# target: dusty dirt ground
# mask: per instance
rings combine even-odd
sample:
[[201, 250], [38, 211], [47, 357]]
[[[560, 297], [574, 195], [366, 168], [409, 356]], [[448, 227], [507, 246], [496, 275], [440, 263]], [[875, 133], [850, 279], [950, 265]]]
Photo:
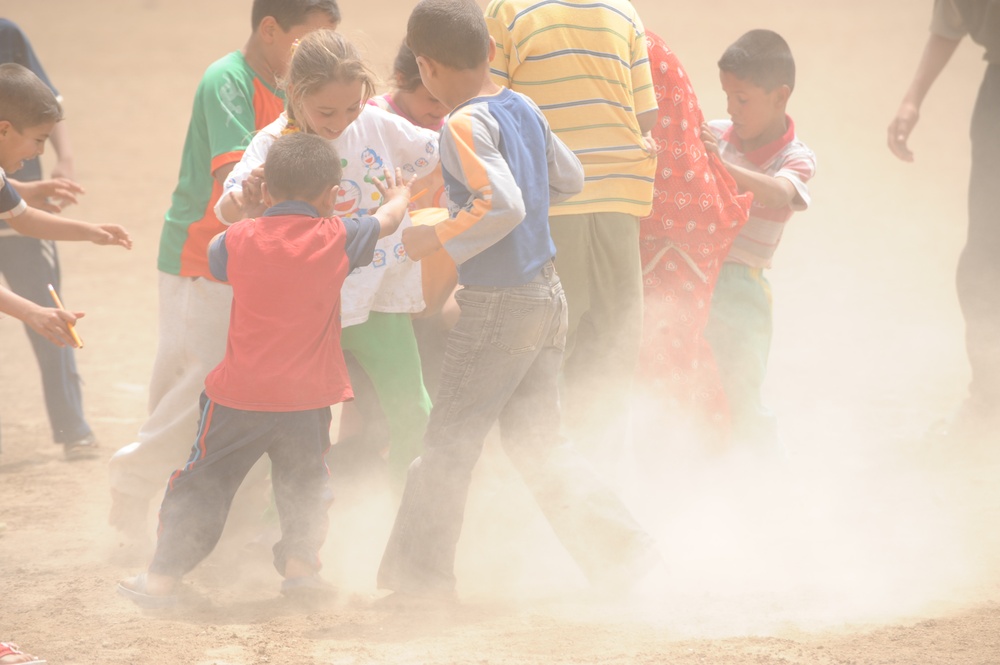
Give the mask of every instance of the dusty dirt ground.
[[[11, 640], [57, 664], [469, 663], [1000, 664], [1000, 492], [997, 488], [998, 450], [960, 444], [944, 448], [919, 439], [926, 427], [955, 407], [968, 379], [952, 273], [964, 238], [969, 116], [983, 68], [979, 50], [965, 43], [931, 94], [913, 141], [917, 163], [900, 164], [885, 149], [885, 131], [923, 47], [931, 3], [906, 1], [809, 3], [780, 0], [635, 1], [648, 27], [664, 36], [687, 66], [708, 117], [725, 116], [714, 64], [726, 45], [747, 29], [767, 26], [785, 34], [797, 58], [800, 79], [790, 106], [800, 134], [820, 157], [812, 210], [794, 217], [772, 272], [777, 323], [766, 397], [779, 416], [788, 459], [783, 466], [670, 452], [660, 468], [638, 475], [626, 464], [619, 478], [638, 514], [661, 541], [667, 568], [627, 603], [594, 599], [494, 450], [480, 464], [459, 556], [461, 610], [423, 615], [389, 614], [370, 609], [377, 560], [391, 514], [383, 498], [358, 494], [334, 507], [325, 574], [345, 591], [341, 603], [307, 611], [284, 603], [267, 557], [244, 550], [234, 536], [188, 580], [199, 602], [177, 614], [146, 614], [115, 594], [115, 582], [143, 565], [105, 524], [109, 503], [106, 461], [115, 448], [129, 443], [145, 417], [147, 384], [156, 346], [156, 251], [162, 217], [175, 181], [193, 91], [205, 65], [244, 42], [249, 24], [249, 1], [119, 0], [104, 2], [0, 0], [0, 14], [21, 23], [63, 95], [85, 199], [71, 215], [127, 225], [136, 240], [134, 251], [63, 244], [64, 301], [89, 315], [79, 328], [88, 346], [78, 353], [89, 420], [103, 445], [98, 459], [67, 463], [49, 437], [36, 365], [19, 324], [0, 320], [0, 523], [0, 639]], [[404, 29], [410, 2], [365, 3], [343, 0], [344, 32], [362, 44], [384, 73]]]

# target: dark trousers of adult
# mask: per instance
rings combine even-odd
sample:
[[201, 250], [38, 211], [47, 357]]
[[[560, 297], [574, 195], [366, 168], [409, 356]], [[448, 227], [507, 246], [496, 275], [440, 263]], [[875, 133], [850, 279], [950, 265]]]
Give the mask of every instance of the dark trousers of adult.
[[272, 481], [282, 536], [274, 548], [274, 567], [283, 575], [287, 561], [292, 558], [320, 569], [319, 552], [328, 531], [327, 512], [332, 499], [329, 482], [329, 472], [323, 457], [330, 446], [331, 411], [329, 407], [304, 411], [284, 412], [245, 411], [229, 408], [213, 402], [203, 393], [201, 399], [201, 418], [197, 437], [188, 464], [171, 476], [160, 510], [160, 522], [156, 551], [149, 568], [150, 572], [179, 578], [191, 570], [211, 553], [221, 537], [234, 495], [253, 465], [266, 453], [270, 457]]
[[957, 274], [958, 295], [966, 325], [966, 347], [972, 370], [970, 400], [973, 410], [984, 415], [1000, 416], [1000, 202], [997, 197], [1000, 190], [1000, 63], [992, 63], [987, 68], [977, 99], [971, 125], [972, 154], [969, 193], [969, 222], [967, 242], [960, 259]]
[[598, 478], [587, 463], [561, 440], [558, 380], [568, 323], [566, 299], [551, 262], [533, 283], [506, 288], [464, 287], [455, 295], [462, 314], [449, 335], [439, 389], [433, 407], [421, 457], [412, 463], [397, 515], [378, 573], [379, 587], [414, 595], [447, 596], [455, 591], [454, 565], [472, 473], [491, 427], [499, 421], [502, 446], [558, 537], [592, 582], [609, 582], [637, 561], [649, 560], [655, 551], [651, 538], [639, 527], [621, 501]]
[[[46, 407], [55, 443], [63, 444], [80, 440], [92, 432], [83, 415], [81, 383], [76, 364], [74, 350], [69, 347], [58, 347], [25, 326], [40, 369]], [[0, 240], [0, 272], [13, 292], [46, 308], [54, 306], [46, 285], [51, 284], [60, 292], [60, 267], [55, 243], [21, 236], [2, 236]]]

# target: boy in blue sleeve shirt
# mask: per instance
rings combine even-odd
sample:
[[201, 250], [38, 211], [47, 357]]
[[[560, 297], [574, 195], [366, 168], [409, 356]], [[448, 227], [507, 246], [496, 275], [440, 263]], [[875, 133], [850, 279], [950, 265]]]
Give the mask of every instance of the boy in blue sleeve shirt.
[[378, 573], [379, 587], [396, 591], [385, 603], [402, 606], [411, 601], [452, 599], [455, 591], [454, 561], [472, 472], [488, 432], [498, 420], [504, 447], [558, 536], [593, 583], [630, 586], [659, 559], [650, 537], [638, 526], [622, 503], [560, 438], [558, 379], [567, 332], [567, 303], [553, 263], [555, 250], [548, 226], [548, 206], [582, 191], [583, 171], [578, 159], [550, 130], [538, 108], [528, 98], [493, 83], [488, 68], [495, 49], [480, 8], [471, 0], [422, 0], [409, 18], [407, 43], [416, 56], [424, 87], [452, 111], [441, 135], [441, 163], [450, 201], [451, 218], [434, 226], [416, 226], [403, 232], [406, 253], [416, 261], [443, 247], [457, 262], [461, 289], [455, 296], [462, 312], [449, 338], [441, 382], [424, 441], [425, 453], [411, 465], [400, 507]]

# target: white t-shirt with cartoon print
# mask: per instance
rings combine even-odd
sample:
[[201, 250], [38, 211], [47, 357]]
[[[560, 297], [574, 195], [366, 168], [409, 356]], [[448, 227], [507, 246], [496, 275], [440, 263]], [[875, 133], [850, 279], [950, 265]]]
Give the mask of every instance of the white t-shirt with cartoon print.
[[[438, 133], [417, 127], [399, 117], [374, 106], [366, 105], [356, 120], [336, 139], [330, 141], [340, 155], [343, 172], [335, 212], [340, 218], [366, 214], [380, 206], [381, 198], [372, 181], [383, 176], [384, 169], [402, 168], [404, 175], [416, 174], [419, 179], [432, 172], [438, 163]], [[342, 327], [364, 323], [371, 311], [391, 313], [418, 313], [425, 308], [422, 294], [420, 264], [409, 259], [404, 251], [401, 238], [403, 229], [412, 225], [408, 213], [395, 233], [378, 241], [373, 262], [352, 272], [345, 281], [342, 291]], [[258, 133], [224, 184], [223, 197], [233, 191], [240, 191], [243, 182], [253, 170], [263, 164], [270, 147], [287, 126], [287, 115], [283, 115]], [[222, 219], [218, 203], [214, 212]]]

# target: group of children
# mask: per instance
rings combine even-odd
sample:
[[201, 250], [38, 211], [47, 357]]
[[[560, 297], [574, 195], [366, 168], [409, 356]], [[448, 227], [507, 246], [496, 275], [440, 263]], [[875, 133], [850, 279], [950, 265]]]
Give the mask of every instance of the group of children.
[[[698, 433], [714, 443], [765, 438], [756, 422], [762, 376], [746, 369], [766, 362], [770, 296], [762, 275], [791, 211], [806, 207], [814, 162], [785, 113], [795, 71], [787, 43], [770, 31], [752, 31], [727, 50], [720, 63], [732, 123], [706, 125], [680, 61], [642, 25], [628, 2], [630, 61], [622, 71], [649, 71], [616, 86], [655, 99], [658, 110], [632, 105], [620, 132], [636, 155], [634, 173], [594, 175], [589, 150], [569, 148], [548, 116], [553, 107], [515, 91], [502, 63], [528, 54], [497, 51], [498, 10], [485, 16], [474, 0], [422, 0], [412, 11], [395, 69], [398, 91], [376, 99], [375, 77], [352, 44], [335, 31], [341, 16], [334, 0], [254, 1], [253, 34], [244, 49], [211, 65], [200, 85], [178, 185], [161, 240], [161, 338], [151, 393], [151, 415], [138, 440], [112, 457], [113, 525], [141, 530], [150, 497], [166, 482], [155, 554], [147, 572], [119, 583], [119, 592], [146, 607], [178, 603], [180, 579], [211, 552], [221, 535], [234, 495], [253, 465], [267, 452], [281, 533], [273, 558], [286, 595], [326, 593], [330, 587], [318, 574], [331, 496], [325, 459], [330, 443], [331, 406], [353, 398], [344, 352], [365, 371], [389, 427], [388, 464], [401, 500], [377, 578], [394, 603], [454, 598], [454, 563], [471, 476], [489, 430], [499, 422], [502, 445], [554, 530], [591, 582], [608, 588], [634, 585], [660, 560], [655, 545], [615, 493], [565, 437], [559, 395], [572, 316], [550, 223], [550, 206], [570, 206], [583, 191], [597, 211], [600, 197], [617, 192], [598, 181], [629, 180], [630, 208], [648, 215], [636, 225], [628, 261], [641, 268], [646, 310], [641, 385], [667, 405], [672, 416], [695, 413]], [[431, 404], [412, 318], [429, 308], [439, 317], [451, 298], [459, 313], [441, 328], [449, 328]], [[57, 311], [24, 314], [63, 342], [74, 315]], [[129, 244], [120, 227], [87, 227], [91, 238]], [[32, 212], [21, 229], [37, 232], [56, 223]], [[190, 449], [189, 461], [167, 478], [166, 467], [177, 468], [180, 447]], [[4, 155], [4, 115], [0, 115], [0, 161]], [[718, 329], [710, 349], [701, 333]]]

